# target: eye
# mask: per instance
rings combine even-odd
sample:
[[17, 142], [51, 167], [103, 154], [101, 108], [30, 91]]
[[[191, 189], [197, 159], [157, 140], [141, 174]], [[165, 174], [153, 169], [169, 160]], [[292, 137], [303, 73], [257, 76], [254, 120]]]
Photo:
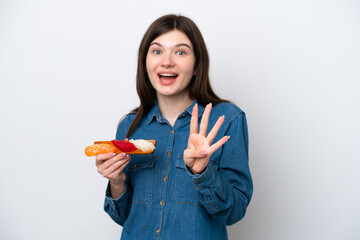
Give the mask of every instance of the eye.
[[180, 55], [185, 55], [187, 53], [183, 51], [178, 51], [177, 54]]
[[161, 54], [161, 51], [159, 50], [153, 50], [153, 53], [157, 55]]

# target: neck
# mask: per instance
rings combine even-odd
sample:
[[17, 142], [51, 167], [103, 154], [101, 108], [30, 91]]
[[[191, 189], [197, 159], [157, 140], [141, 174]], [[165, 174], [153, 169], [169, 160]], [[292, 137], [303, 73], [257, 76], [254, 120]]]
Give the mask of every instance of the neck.
[[167, 97], [169, 96], [163, 96], [158, 94], [157, 97], [158, 102], [160, 110], [163, 116], [164, 117], [168, 120], [171, 125], [173, 126], [176, 120], [181, 113], [193, 103], [194, 99], [191, 99], [188, 94], [184, 94], [175, 96]]

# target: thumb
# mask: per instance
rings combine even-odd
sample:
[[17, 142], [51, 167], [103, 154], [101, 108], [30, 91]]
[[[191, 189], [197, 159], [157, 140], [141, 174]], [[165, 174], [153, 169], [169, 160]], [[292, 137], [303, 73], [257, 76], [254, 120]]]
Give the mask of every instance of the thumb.
[[208, 154], [209, 153], [205, 150], [190, 149], [186, 149], [184, 152], [184, 160], [186, 159], [190, 159], [201, 158], [206, 157]]

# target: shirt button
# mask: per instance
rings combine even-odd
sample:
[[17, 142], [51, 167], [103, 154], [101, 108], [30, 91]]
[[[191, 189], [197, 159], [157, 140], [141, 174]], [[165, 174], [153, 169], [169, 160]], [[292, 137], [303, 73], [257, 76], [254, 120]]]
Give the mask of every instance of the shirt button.
[[185, 117], [187, 115], [184, 113], [183, 112], [182, 117]]
[[133, 167], [136, 168], [137, 168], [138, 164], [136, 162]]
[[171, 155], [171, 151], [168, 151], [167, 154], [169, 157]]
[[173, 128], [170, 132], [172, 135], [174, 132]]
[[158, 234], [160, 233], [160, 229], [158, 228], [156, 231], [157, 235]]
[[161, 201], [160, 204], [162, 207], [164, 205], [164, 201]]
[[168, 179], [169, 178], [165, 176], [163, 179], [165, 183]]

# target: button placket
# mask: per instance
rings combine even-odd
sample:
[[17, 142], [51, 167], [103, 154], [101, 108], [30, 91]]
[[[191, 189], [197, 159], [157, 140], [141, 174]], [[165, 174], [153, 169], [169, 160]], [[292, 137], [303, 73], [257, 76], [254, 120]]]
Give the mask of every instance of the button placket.
[[[163, 176], [163, 183], [165, 192], [164, 193], [163, 197], [159, 198], [165, 200], [161, 200], [158, 202], [159, 206], [160, 214], [162, 215], [164, 214], [167, 196], [167, 187], [169, 180], [168, 176], [170, 167], [170, 165], [168, 165], [168, 168], [164, 169]], [[166, 156], [165, 158], [167, 162], [168, 160], [170, 164], [171, 161], [171, 159], [173, 148], [173, 143], [175, 136], [175, 129], [170, 126], [168, 127], [170, 127], [168, 131], [169, 143], [170, 143], [166, 150]], [[157, 235], [159, 235], [161, 234], [161, 230], [160, 229], [162, 225], [162, 217], [160, 220], [159, 226], [160, 226], [156, 231]], [[161, 196], [163, 194], [162, 192]]]

